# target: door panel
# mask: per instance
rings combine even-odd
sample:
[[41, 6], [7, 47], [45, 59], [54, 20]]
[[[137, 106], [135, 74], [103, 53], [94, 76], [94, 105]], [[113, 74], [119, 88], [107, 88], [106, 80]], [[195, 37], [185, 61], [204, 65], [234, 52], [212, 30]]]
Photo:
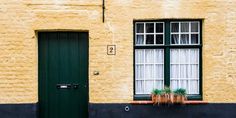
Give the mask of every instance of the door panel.
[[[40, 32], [39, 35], [39, 102], [40, 118], [88, 118], [88, 56], [88, 33], [64, 32]], [[69, 87], [71, 88], [64, 88]]]

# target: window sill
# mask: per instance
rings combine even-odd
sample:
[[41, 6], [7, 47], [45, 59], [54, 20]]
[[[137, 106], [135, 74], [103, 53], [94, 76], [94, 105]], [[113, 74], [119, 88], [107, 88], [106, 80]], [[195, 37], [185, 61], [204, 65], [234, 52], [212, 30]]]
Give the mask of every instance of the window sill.
[[[206, 101], [192, 100], [191, 100], [184, 101], [184, 104], [187, 105], [195, 105], [204, 104], [208, 104], [208, 102]], [[136, 105], [142, 105], [153, 104], [153, 102], [148, 100], [146, 101], [133, 101], [129, 104]]]
[[192, 100], [191, 100], [184, 101], [184, 104], [188, 104], [192, 105], [197, 104], [208, 104], [208, 102], [206, 101]]
[[[151, 95], [149, 94], [143, 94], [139, 95], [134, 95], [134, 101], [138, 100], [136, 101], [143, 101], [141, 100], [146, 101], [150, 101], [151, 99]], [[189, 101], [202, 101], [202, 96], [200, 95], [187, 95], [188, 102]]]
[[152, 103], [154, 102], [150, 101], [146, 100], [148, 101], [132, 101], [131, 104], [135, 105], [139, 105], [150, 104], [154, 104]]

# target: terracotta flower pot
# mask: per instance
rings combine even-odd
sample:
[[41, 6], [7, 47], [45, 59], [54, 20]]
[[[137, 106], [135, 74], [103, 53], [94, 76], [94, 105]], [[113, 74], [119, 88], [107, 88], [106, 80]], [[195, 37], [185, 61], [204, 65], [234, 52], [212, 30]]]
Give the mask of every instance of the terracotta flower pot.
[[160, 103], [164, 103], [164, 96], [162, 95], [160, 95]]
[[174, 95], [174, 99], [173, 102], [175, 103], [179, 103], [183, 104], [186, 99], [186, 97], [181, 95]]
[[171, 103], [171, 104], [175, 103], [184, 104], [184, 102], [186, 99], [186, 97], [181, 95], [170, 94], [156, 95], [153, 94], [151, 95], [153, 104], [159, 104], [157, 105], [162, 104], [167, 104]]
[[185, 96], [181, 96], [181, 103], [184, 104], [184, 102], [186, 99], [186, 97]]
[[156, 95], [156, 103], [159, 104], [160, 104], [162, 100], [162, 96], [160, 95]]
[[152, 101], [155, 105], [156, 103], [156, 95], [152, 94], [151, 97], [152, 97]]
[[173, 94], [169, 94], [169, 103], [173, 104], [174, 102], [174, 95]]
[[182, 97], [179, 95], [175, 95], [175, 103], [181, 103], [181, 101]]
[[164, 94], [164, 103], [168, 103], [169, 101], [169, 94]]

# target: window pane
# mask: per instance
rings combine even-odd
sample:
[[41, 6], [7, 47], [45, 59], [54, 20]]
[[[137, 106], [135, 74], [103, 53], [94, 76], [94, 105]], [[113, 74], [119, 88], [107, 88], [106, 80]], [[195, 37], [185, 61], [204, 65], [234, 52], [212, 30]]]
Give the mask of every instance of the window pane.
[[144, 93], [144, 81], [142, 81], [136, 80], [136, 90], [135, 88], [136, 93], [140, 93], [138, 94], [142, 93], [140, 94]]
[[190, 87], [189, 85], [190, 89], [189, 94], [199, 94], [199, 87], [198, 80], [192, 80], [194, 81], [190, 81]]
[[[171, 23], [171, 44], [199, 44], [199, 23], [197, 22], [189, 22], [183, 21], [185, 22]], [[180, 32], [178, 29], [176, 28], [180, 28]]]
[[171, 23], [171, 32], [179, 32], [179, 23]]
[[171, 84], [170, 82], [171, 88], [172, 90], [176, 90], [178, 87], [178, 80], [171, 80]]
[[[192, 81], [192, 85], [190, 83], [190, 81], [197, 80], [198, 82], [199, 78], [199, 49], [171, 49], [170, 52], [170, 57], [171, 67], [170, 74], [171, 86], [180, 88], [184, 88], [187, 90], [187, 94], [190, 94], [191, 91], [195, 91], [196, 93], [196, 90], [192, 90], [193, 88], [190, 87], [190, 86], [194, 86], [198, 89], [199, 87], [198, 83], [194, 83], [196, 84], [194, 85]], [[178, 59], [179, 57], [179, 61], [175, 61]], [[174, 90], [173, 88], [172, 90]]]
[[155, 83], [154, 88], [161, 89], [165, 88], [164, 87], [163, 82], [163, 80], [159, 80], [161, 81], [155, 81]]
[[191, 34], [191, 44], [198, 44], [198, 34]]
[[151, 93], [154, 88], [154, 81], [152, 80], [153, 81], [148, 80], [150, 81], [145, 81], [145, 93], [150, 94], [151, 94]]
[[186, 80], [180, 80], [180, 84], [179, 88], [181, 88], [185, 89], [188, 94], [188, 81]]
[[199, 78], [199, 76], [198, 65], [196, 64], [191, 64], [190, 67], [190, 77], [193, 78]]
[[[163, 88], [164, 74], [164, 59], [163, 61], [164, 55], [164, 50], [162, 49], [136, 49], [135, 52], [135, 76], [136, 82], [142, 80], [144, 80], [144, 84], [142, 93], [138, 93], [142, 90], [138, 90], [141, 88], [135, 88], [137, 94], [150, 94], [153, 88]], [[142, 85], [139, 83], [140, 84], [136, 83], [134, 84], [139, 87]], [[155, 85], [159, 84], [158, 85], [160, 86], [153, 86]], [[157, 83], [155, 82], [160, 81]], [[146, 61], [143, 61], [144, 60]], [[161, 82], [163, 83], [160, 83]]]
[[171, 56], [170, 54], [171, 58], [171, 62], [172, 64], [176, 64], [179, 63], [179, 49], [171, 49]]
[[154, 33], [154, 23], [146, 23], [146, 33]]
[[191, 32], [198, 32], [198, 23], [196, 22], [192, 22], [191, 25]]
[[136, 79], [144, 79], [144, 65], [142, 64], [138, 65], [136, 65], [135, 68], [135, 75]]
[[156, 50], [149, 49], [147, 50], [145, 50], [145, 62], [148, 63], [154, 63], [155, 58], [154, 57], [154, 51]]
[[163, 44], [163, 35], [156, 35], [156, 44]]
[[199, 49], [191, 49], [190, 52], [190, 64], [198, 64], [199, 62]]
[[144, 35], [137, 35], [136, 42], [136, 44], [144, 44]]
[[152, 64], [146, 64], [145, 67], [145, 79], [149, 79], [154, 78], [154, 65]]
[[189, 73], [188, 72], [189, 69], [188, 66], [189, 68], [188, 64], [181, 64], [180, 67], [180, 78], [185, 78], [185, 79], [189, 77]]
[[154, 77], [159, 79], [164, 77], [164, 72], [163, 71], [164, 67], [163, 69], [163, 64], [157, 64], [156, 63], [155, 67], [154, 71], [155, 69], [154, 76]]
[[171, 64], [171, 78], [179, 78], [179, 71], [180, 73], [179, 69], [179, 65], [177, 64]]
[[181, 34], [180, 44], [189, 44], [189, 34]]
[[135, 52], [135, 63], [144, 63], [144, 49], [136, 49]]
[[171, 37], [171, 44], [179, 44], [179, 35], [177, 34], [172, 34]]
[[163, 33], [163, 23], [156, 23], [156, 33]]
[[154, 44], [154, 35], [146, 35], [146, 44]]
[[181, 32], [189, 32], [189, 23], [181, 23]]
[[137, 26], [137, 32], [135, 33], [144, 33], [144, 23], [137, 23], [136, 28]]
[[180, 57], [179, 55], [180, 59], [180, 64], [188, 64], [189, 62], [189, 49], [180, 49], [180, 53], [179, 51]]
[[154, 62], [159, 64], [163, 64], [164, 62], [164, 50], [162, 49], [155, 49], [155, 56], [154, 60], [156, 60]]

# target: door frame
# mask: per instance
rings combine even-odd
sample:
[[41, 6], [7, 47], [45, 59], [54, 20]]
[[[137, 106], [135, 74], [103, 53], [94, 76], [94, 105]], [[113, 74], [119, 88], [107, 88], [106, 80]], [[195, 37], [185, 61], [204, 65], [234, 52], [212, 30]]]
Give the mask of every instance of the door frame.
[[63, 30], [54, 29], [50, 30], [44, 29], [42, 30], [35, 30], [34, 33], [35, 31], [36, 40], [36, 44], [37, 60], [37, 66], [36, 64], [37, 70], [37, 90], [38, 88], [37, 92], [39, 93], [37, 93], [38, 97], [37, 95], [38, 100], [37, 105], [37, 117], [40, 118], [40, 110], [39, 106], [40, 102], [39, 101], [40, 95], [39, 91], [40, 89], [39, 80], [40, 82], [39, 73], [40, 73], [39, 66], [39, 61], [40, 63], [39, 56], [39, 33], [48, 32], [70, 32], [83, 33], [87, 33], [88, 38], [87, 39], [87, 57], [88, 61], [87, 66], [87, 73], [88, 71], [87, 76], [87, 107], [88, 105], [87, 114], [88, 118], [89, 116], [89, 101], [90, 97], [89, 92], [89, 66], [90, 54], [89, 56], [90, 50], [89, 35], [89, 31], [87, 30], [67, 30], [61, 29]]

